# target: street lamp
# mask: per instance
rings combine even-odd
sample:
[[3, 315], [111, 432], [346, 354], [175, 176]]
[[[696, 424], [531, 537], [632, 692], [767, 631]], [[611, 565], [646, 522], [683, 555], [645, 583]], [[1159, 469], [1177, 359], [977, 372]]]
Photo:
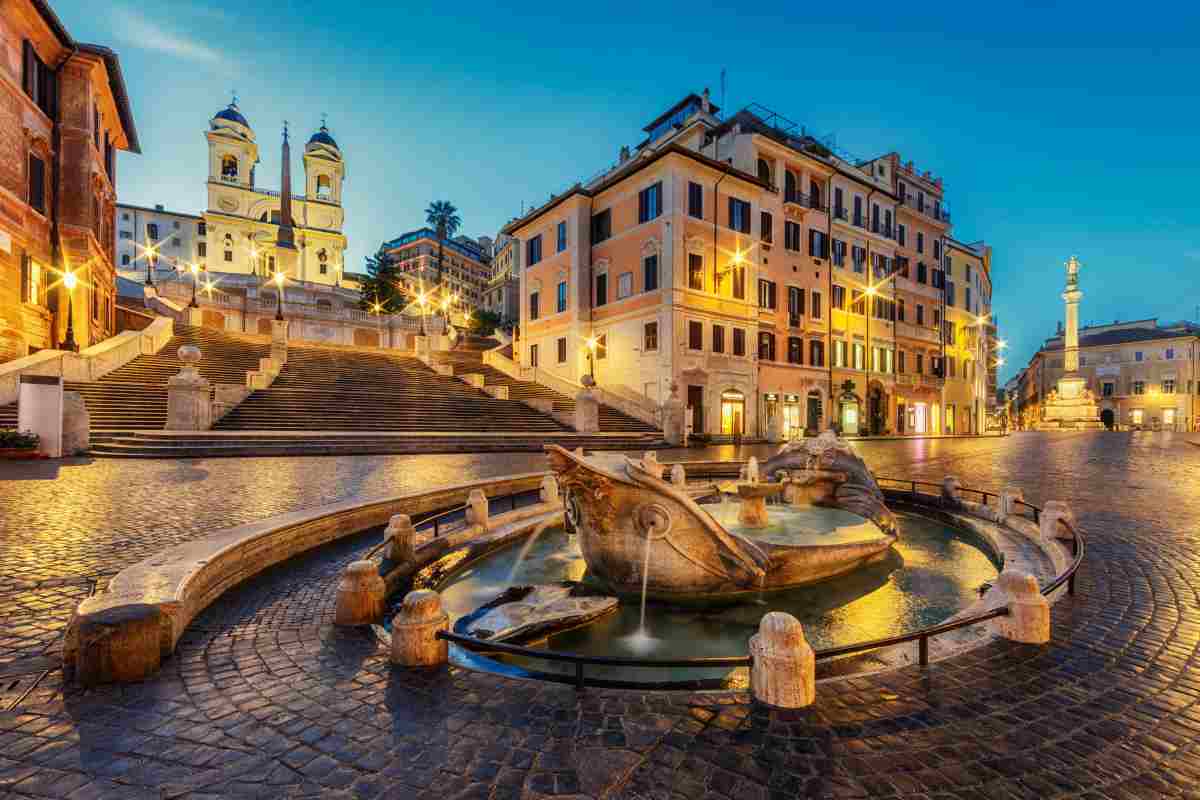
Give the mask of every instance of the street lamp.
[[423, 289], [419, 291], [417, 300], [421, 311], [421, 336], [427, 336], [426, 320], [425, 319], [429, 299]]
[[69, 270], [64, 273], [62, 280], [64, 286], [68, 292], [68, 302], [67, 325], [62, 349], [73, 352], [78, 352], [79, 348], [74, 338], [73, 323], [73, 291], [77, 283], [77, 276]]
[[593, 384], [595, 384], [595, 358], [598, 345], [598, 339], [593, 335], [586, 340], [586, 346], [588, 350], [589, 366], [589, 376]]
[[153, 272], [158, 254], [157, 250], [159, 246], [158, 244], [151, 244], [149, 237], [146, 235], [145, 240], [146, 244], [138, 246], [142, 248], [142, 255], [145, 259], [147, 264], [147, 269], [145, 285], [150, 287], [154, 287]]
[[377, 341], [380, 347], [383, 347], [381, 324], [380, 314], [383, 308], [377, 299], [370, 308], [371, 312], [376, 316], [377, 324]]
[[197, 299], [197, 291], [199, 267], [197, 263], [193, 262], [188, 266], [193, 278], [193, 289], [191, 301], [189, 307], [195, 308], [199, 307]]
[[277, 287], [277, 312], [275, 317], [276, 321], [284, 321], [282, 309], [282, 300], [285, 277], [283, 272], [277, 271], [274, 276], [274, 281]]

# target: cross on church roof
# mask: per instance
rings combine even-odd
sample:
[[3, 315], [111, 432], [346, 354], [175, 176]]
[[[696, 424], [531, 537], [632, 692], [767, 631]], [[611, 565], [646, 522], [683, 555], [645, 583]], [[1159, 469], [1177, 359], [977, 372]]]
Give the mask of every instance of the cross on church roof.
[[326, 130], [327, 124], [327, 113], [322, 111], [321, 116], [321, 128]]
[[231, 89], [231, 101], [230, 106], [237, 106], [238, 102], [238, 95], [236, 89]]

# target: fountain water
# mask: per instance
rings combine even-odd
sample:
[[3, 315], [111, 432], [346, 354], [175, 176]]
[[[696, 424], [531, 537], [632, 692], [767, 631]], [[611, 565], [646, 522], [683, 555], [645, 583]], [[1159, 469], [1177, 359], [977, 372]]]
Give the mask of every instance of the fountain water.
[[532, 548], [545, 528], [539, 525], [528, 538], [520, 550], [516, 559], [508, 575], [505, 586], [512, 587], [516, 574]]

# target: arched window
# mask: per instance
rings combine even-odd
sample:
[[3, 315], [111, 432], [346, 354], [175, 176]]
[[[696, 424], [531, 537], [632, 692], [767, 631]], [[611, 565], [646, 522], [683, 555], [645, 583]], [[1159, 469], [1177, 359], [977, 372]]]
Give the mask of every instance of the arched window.
[[797, 198], [797, 188], [796, 177], [794, 173], [790, 171], [785, 171], [785, 201], [795, 201]]
[[331, 181], [329, 175], [317, 175], [316, 184], [316, 196], [320, 199], [326, 199], [330, 198], [332, 194]]
[[821, 202], [821, 188], [819, 183], [815, 180], [810, 180], [809, 197], [810, 202], [809, 206], [815, 209], [819, 209], [822, 207]]
[[236, 157], [232, 155], [226, 155], [222, 157], [221, 166], [221, 173], [222, 177], [231, 178], [237, 178], [238, 174], [238, 161]]
[[771, 171], [769, 163], [764, 158], [758, 158], [757, 165], [758, 175], [759, 179], [767, 183], [771, 183]]

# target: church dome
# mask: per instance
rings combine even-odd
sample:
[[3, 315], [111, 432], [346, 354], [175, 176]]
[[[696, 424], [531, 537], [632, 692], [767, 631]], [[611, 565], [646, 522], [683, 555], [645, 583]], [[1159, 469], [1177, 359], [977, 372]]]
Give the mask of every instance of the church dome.
[[329, 133], [327, 127], [323, 126], [311, 136], [308, 144], [323, 144], [338, 149], [337, 143]]
[[241, 113], [236, 103], [230, 103], [227, 107], [217, 112], [212, 119], [217, 120], [224, 120], [238, 124], [250, 128], [248, 121]]

